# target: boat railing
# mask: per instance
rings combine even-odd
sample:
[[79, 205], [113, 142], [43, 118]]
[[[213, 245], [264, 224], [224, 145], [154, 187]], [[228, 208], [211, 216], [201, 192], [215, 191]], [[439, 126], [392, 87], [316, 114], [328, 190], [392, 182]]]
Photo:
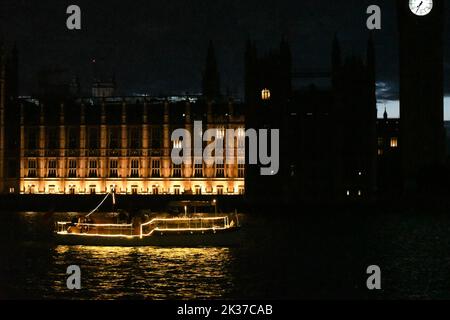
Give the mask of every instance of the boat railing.
[[145, 223], [141, 224], [140, 229], [140, 237], [147, 236], [151, 235], [153, 232], [158, 231], [162, 232], [167, 231], [199, 231], [218, 230], [222, 230], [230, 228], [230, 220], [228, 216], [221, 217], [209, 217], [187, 218], [155, 218]]
[[91, 235], [106, 235], [129, 236], [133, 235], [133, 224], [103, 224], [83, 223], [59, 222], [57, 222], [57, 233], [79, 233]]
[[[204, 217], [186, 218], [182, 217], [172, 218], [154, 218], [149, 221], [139, 225], [139, 229], [135, 231], [133, 224], [104, 224], [84, 223], [62, 222], [57, 222], [57, 233], [62, 234], [75, 234], [109, 236], [140, 236], [141, 238], [144, 236], [149, 236], [156, 231], [160, 232], [181, 231], [208, 231], [223, 230], [231, 228], [233, 224], [228, 216], [222, 216], [220, 217]], [[138, 235], [136, 231], [140, 232]]]

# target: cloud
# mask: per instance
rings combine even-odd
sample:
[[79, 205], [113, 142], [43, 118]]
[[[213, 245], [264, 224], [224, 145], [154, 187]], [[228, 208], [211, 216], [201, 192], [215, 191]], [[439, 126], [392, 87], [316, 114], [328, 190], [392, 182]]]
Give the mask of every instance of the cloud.
[[397, 85], [387, 81], [380, 81], [376, 83], [376, 91], [377, 99], [380, 100], [398, 100], [399, 98], [399, 94]]

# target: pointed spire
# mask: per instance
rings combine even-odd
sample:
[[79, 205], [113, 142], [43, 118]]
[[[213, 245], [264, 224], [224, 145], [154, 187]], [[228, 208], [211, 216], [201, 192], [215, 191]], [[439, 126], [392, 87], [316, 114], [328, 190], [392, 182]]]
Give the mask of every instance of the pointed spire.
[[203, 95], [208, 99], [214, 99], [220, 96], [220, 81], [219, 77], [220, 77], [217, 65], [217, 62], [214, 47], [212, 42], [210, 40], [207, 53], [205, 69], [203, 75]]
[[383, 116], [384, 120], [387, 120], [388, 118], [387, 108], [385, 104], [385, 108]]

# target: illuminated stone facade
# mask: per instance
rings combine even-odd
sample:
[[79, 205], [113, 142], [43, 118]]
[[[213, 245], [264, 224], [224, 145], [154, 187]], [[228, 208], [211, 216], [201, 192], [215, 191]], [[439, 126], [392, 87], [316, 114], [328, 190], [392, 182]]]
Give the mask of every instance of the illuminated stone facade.
[[192, 159], [192, 165], [173, 165], [171, 158], [172, 145], [171, 134], [175, 129], [184, 128], [192, 132], [194, 121], [202, 121], [203, 131], [209, 128], [243, 130], [245, 125], [242, 106], [231, 101], [215, 102], [195, 98], [169, 99], [131, 97], [121, 98], [96, 98], [67, 100], [63, 103], [52, 101], [45, 102], [29, 98], [20, 100], [20, 163], [19, 190], [13, 190], [24, 194], [82, 194], [105, 193], [114, 188], [117, 193], [154, 195], [159, 194], [210, 194], [236, 195], [245, 193], [244, 180], [245, 165], [239, 165], [236, 158], [235, 164], [222, 164], [207, 165], [200, 159]]

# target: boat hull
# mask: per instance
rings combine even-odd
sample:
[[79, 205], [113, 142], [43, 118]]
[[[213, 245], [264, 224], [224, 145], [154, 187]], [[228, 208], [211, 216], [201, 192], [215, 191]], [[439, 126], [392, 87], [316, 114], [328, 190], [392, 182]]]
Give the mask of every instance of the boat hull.
[[56, 243], [60, 245], [74, 245], [97, 246], [125, 246], [129, 247], [142, 246], [173, 247], [203, 247], [207, 246], [220, 247], [238, 246], [240, 244], [241, 232], [239, 228], [234, 228], [231, 230], [224, 230], [213, 232], [199, 232], [189, 233], [185, 232], [155, 233], [150, 236], [141, 237], [118, 237], [78, 234], [55, 234]]

